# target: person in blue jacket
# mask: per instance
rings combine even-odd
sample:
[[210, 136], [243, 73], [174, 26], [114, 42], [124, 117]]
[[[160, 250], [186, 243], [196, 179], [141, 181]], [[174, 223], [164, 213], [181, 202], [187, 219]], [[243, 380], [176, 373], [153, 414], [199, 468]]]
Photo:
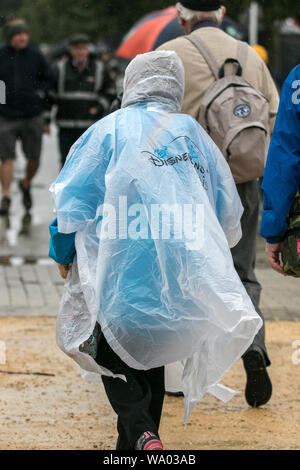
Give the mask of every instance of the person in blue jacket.
[[260, 233], [267, 241], [266, 249], [267, 257], [272, 268], [283, 275], [284, 273], [281, 260], [283, 244], [282, 244], [287, 228], [287, 218], [294, 200], [297, 192], [300, 187], [300, 64], [291, 71], [284, 84], [281, 96], [279, 110], [269, 150], [265, 172], [262, 186], [264, 197], [264, 203]]

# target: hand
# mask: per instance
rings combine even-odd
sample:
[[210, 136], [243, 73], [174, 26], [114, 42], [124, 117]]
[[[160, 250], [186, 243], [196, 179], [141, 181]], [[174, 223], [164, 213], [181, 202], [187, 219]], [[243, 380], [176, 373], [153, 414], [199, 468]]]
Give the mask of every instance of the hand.
[[58, 267], [60, 275], [63, 279], [67, 279], [66, 278], [70, 269], [72, 265], [71, 263], [67, 265], [61, 264], [58, 263]]
[[266, 252], [269, 263], [272, 268], [273, 269], [279, 273], [285, 276], [285, 274], [283, 270], [282, 254], [283, 250], [283, 243], [271, 244], [267, 243], [266, 246]]
[[50, 129], [50, 125], [44, 125], [43, 130], [44, 133], [48, 135], [50, 135], [51, 131]]

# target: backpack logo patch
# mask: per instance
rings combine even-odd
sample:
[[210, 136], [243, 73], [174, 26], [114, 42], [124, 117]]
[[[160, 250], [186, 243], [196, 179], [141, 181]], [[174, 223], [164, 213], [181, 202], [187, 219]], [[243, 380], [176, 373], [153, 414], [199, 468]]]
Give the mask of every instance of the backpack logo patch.
[[245, 104], [241, 104], [241, 105], [236, 106], [234, 110], [234, 114], [236, 117], [243, 118], [247, 118], [251, 113], [251, 108], [249, 105]]

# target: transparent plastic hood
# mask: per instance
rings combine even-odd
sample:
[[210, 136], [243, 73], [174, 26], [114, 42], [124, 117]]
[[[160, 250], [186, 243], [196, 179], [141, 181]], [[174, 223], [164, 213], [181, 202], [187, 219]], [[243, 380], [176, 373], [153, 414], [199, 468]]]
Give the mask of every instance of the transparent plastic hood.
[[128, 66], [125, 73], [124, 82], [124, 93], [122, 103], [122, 107], [141, 102], [160, 102], [168, 105], [168, 111], [180, 112], [184, 93], [184, 71], [182, 63], [180, 59], [176, 53], [172, 51], [155, 51], [144, 54], [138, 55]]

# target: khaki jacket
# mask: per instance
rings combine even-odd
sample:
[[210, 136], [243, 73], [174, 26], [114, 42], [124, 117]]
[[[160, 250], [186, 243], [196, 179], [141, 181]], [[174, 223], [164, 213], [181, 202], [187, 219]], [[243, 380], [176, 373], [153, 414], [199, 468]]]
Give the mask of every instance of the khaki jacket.
[[[197, 119], [201, 98], [215, 79], [208, 65], [194, 45], [189, 41], [183, 37], [179, 37], [160, 46], [157, 50], [170, 50], [175, 51], [182, 60], [185, 71], [185, 92], [182, 109], [183, 113], [188, 114]], [[278, 91], [267, 67], [254, 49], [249, 46], [247, 62], [243, 74], [243, 78], [259, 91], [268, 99], [270, 107], [270, 130], [273, 131], [279, 102]], [[208, 26], [196, 30], [191, 34], [201, 38], [209, 48], [217, 61], [221, 67], [227, 58], [237, 58], [237, 40], [233, 38], [218, 28]]]

